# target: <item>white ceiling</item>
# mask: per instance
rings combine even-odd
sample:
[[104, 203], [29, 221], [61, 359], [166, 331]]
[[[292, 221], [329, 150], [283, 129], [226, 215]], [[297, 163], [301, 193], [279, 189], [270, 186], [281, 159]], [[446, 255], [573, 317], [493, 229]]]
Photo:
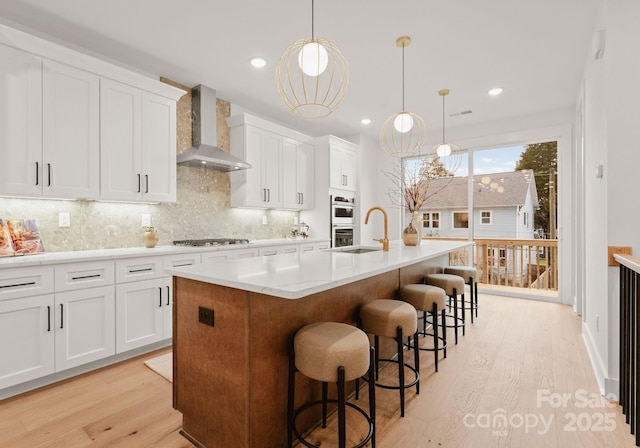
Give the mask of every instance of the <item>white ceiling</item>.
[[[399, 36], [408, 35], [413, 41], [405, 51], [405, 109], [422, 115], [430, 132], [441, 134], [442, 103], [437, 91], [444, 88], [452, 90], [447, 99], [447, 115], [470, 109], [472, 114], [447, 118], [447, 130], [573, 107], [578, 93], [584, 63], [589, 54], [599, 0], [316, 0], [315, 5], [315, 35], [336, 42], [349, 61], [351, 76], [349, 92], [341, 108], [325, 119], [303, 120], [284, 108], [276, 92], [274, 76], [276, 63], [284, 49], [293, 41], [311, 34], [311, 0], [1, 0], [0, 18], [83, 48], [145, 72], [160, 75], [189, 86], [204, 84], [217, 90], [219, 97], [310, 135], [332, 134], [344, 137], [363, 132], [377, 139], [381, 124], [390, 115], [402, 109], [402, 50], [394, 43]], [[261, 72], [249, 66], [249, 58], [260, 55], [269, 62]], [[497, 85], [505, 89], [500, 97], [488, 97], [487, 90]], [[367, 129], [359, 122], [365, 115], [374, 121]]]

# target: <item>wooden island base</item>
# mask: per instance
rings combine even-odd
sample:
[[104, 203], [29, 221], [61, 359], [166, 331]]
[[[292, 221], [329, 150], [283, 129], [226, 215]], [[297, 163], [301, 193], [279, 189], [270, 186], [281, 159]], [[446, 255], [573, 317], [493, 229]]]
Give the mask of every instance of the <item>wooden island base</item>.
[[[355, 323], [359, 307], [373, 300], [382, 298], [391, 299], [401, 285], [421, 282], [425, 273], [440, 272], [442, 266], [449, 263], [445, 255], [311, 295], [298, 299], [286, 299], [178, 277], [174, 277], [175, 304], [174, 309], [174, 407], [183, 414], [183, 430], [185, 437], [200, 446], [208, 448], [222, 447], [280, 448], [287, 445], [287, 392], [288, 358], [295, 332], [305, 325], [320, 321]], [[296, 407], [320, 396], [320, 384], [301, 375], [296, 379]], [[214, 327], [199, 322], [199, 306], [214, 310]], [[311, 428], [319, 417], [310, 414], [306, 420], [298, 419], [298, 429]]]

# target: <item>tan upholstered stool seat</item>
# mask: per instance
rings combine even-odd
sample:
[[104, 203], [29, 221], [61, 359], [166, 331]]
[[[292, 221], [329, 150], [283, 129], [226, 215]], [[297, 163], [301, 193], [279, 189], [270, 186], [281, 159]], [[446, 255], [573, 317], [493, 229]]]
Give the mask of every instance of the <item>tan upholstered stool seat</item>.
[[450, 274], [457, 275], [463, 278], [466, 284], [470, 278], [472, 282], [477, 283], [477, 271], [475, 268], [466, 266], [447, 266], [449, 267], [444, 267], [443, 272], [446, 274]]
[[338, 382], [337, 373], [338, 367], [343, 366], [345, 371], [345, 381], [351, 381], [364, 375], [368, 371], [370, 362], [370, 343], [366, 334], [358, 328], [348, 324], [332, 322], [321, 322], [305, 326], [296, 333], [294, 340], [295, 365], [299, 371], [308, 377], [323, 382]]
[[437, 303], [437, 310], [439, 311], [445, 308], [446, 296], [445, 290], [437, 286], [422, 284], [409, 284], [400, 288], [399, 297], [405, 302], [409, 303], [417, 310], [432, 312], [433, 307], [433, 303]]
[[452, 296], [455, 288], [458, 294], [464, 293], [464, 288], [465, 282], [463, 278], [457, 275], [449, 274], [427, 274], [425, 277], [425, 283], [431, 285], [439, 287], [443, 289], [447, 295]]
[[417, 330], [417, 318], [416, 309], [408, 303], [394, 300], [379, 299], [362, 306], [360, 310], [361, 326], [363, 330], [367, 333], [385, 337], [395, 338], [397, 335], [397, 326], [402, 327], [403, 333], [407, 335], [413, 335]]

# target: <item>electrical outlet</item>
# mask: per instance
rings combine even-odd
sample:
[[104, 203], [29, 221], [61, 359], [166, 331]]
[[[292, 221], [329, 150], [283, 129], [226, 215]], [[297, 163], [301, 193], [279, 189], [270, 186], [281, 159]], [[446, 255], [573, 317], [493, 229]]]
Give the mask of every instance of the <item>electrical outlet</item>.
[[199, 306], [199, 322], [204, 324], [207, 325], [214, 327], [214, 310], [206, 307]]
[[262, 217], [262, 223], [263, 225], [267, 225], [267, 217], [268, 216], [264, 215]]
[[149, 214], [142, 214], [141, 217], [141, 226], [144, 227], [150, 227], [151, 225], [151, 215]]
[[64, 228], [70, 227], [70, 213], [64, 212], [60, 212], [59, 215], [59, 227]]

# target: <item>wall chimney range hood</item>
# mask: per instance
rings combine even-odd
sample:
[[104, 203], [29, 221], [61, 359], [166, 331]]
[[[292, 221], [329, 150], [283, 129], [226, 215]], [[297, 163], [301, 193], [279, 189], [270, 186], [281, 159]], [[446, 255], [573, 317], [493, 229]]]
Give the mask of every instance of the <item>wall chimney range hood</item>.
[[203, 167], [226, 172], [251, 168], [251, 165], [223, 150], [217, 147], [216, 116], [216, 91], [203, 85], [198, 85], [192, 89], [192, 118], [193, 146], [180, 153], [177, 157], [178, 165]]

